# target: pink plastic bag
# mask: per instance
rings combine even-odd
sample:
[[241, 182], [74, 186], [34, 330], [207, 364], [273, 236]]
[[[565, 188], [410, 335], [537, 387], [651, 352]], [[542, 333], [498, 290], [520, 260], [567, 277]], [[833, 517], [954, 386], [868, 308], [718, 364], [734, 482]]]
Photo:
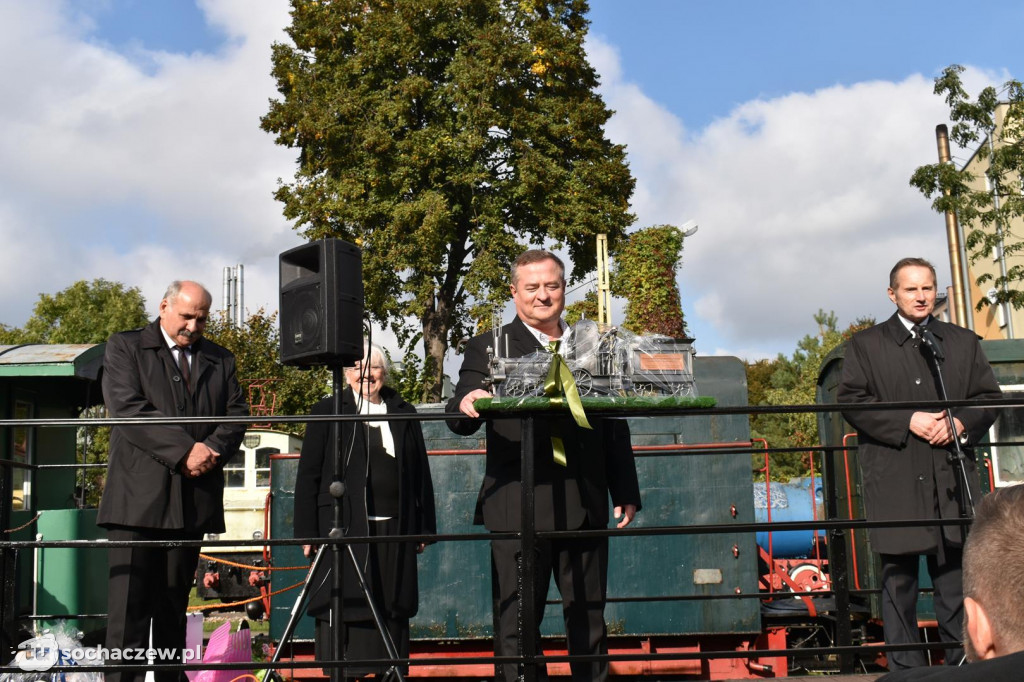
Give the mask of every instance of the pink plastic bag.
[[[203, 656], [203, 663], [234, 663], [251, 662], [252, 658], [251, 647], [251, 634], [249, 628], [244, 628], [235, 633], [230, 632], [231, 622], [226, 622], [211, 634]], [[231, 682], [238, 679], [243, 680], [252, 680], [251, 671], [242, 669], [201, 670], [195, 678], [194, 682]]]

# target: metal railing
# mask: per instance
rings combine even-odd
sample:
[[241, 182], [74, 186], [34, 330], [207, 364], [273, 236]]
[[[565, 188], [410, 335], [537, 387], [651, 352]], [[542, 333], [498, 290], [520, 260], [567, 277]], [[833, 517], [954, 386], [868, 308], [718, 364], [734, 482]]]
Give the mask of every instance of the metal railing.
[[[913, 526], [964, 525], [964, 520], [913, 519], [870, 523], [862, 519], [842, 518], [839, 508], [840, 474], [830, 453], [848, 453], [851, 448], [845, 444], [807, 448], [767, 448], [754, 443], [710, 444], [703, 448], [682, 446], [655, 450], [635, 449], [640, 458], [652, 453], [685, 457], [786, 452], [808, 452], [821, 457], [820, 471], [824, 490], [824, 518], [803, 521], [659, 526], [560, 531], [537, 531], [533, 513], [534, 462], [532, 444], [537, 421], [553, 417], [550, 413], [516, 413], [522, 422], [523, 442], [522, 473], [523, 506], [522, 529], [519, 533], [470, 533], [365, 537], [179, 541], [171, 544], [183, 546], [237, 546], [272, 547], [309, 544], [338, 545], [385, 542], [476, 542], [499, 539], [519, 539], [522, 544], [522, 576], [533, 575], [534, 550], [538, 541], [561, 537], [614, 537], [773, 532], [803, 530], [827, 532], [830, 590], [815, 591], [814, 597], [833, 597], [834, 645], [801, 648], [800, 656], [838, 657], [840, 672], [853, 672], [857, 659], [873, 660], [879, 652], [942, 647], [942, 642], [911, 645], [857, 644], [854, 637], [851, 598], [869, 596], [878, 590], [864, 587], [857, 572], [851, 589], [847, 567], [847, 533], [870, 528]], [[499, 658], [491, 655], [410, 657], [391, 661], [396, 664], [446, 666], [522, 661], [527, 682], [536, 679], [537, 665], [575, 661], [643, 662], [653, 664], [669, 661], [705, 663], [723, 658], [746, 659], [751, 672], [765, 672], [764, 668], [795, 655], [788, 648], [751, 648], [744, 650], [716, 650], [612, 653], [599, 656], [544, 655], [535, 649], [533, 637], [522, 637], [522, 658]], [[89, 468], [103, 465], [71, 464], [37, 464], [0, 460], [0, 583], [4, 642], [0, 672], [18, 672], [8, 662], [17, 622], [26, 619], [15, 613], [14, 560], [18, 552], [48, 548], [84, 548], [158, 545], [167, 546], [163, 541], [118, 542], [82, 540], [14, 541], [9, 539], [12, 493], [10, 486], [11, 471], [18, 468], [35, 472], [61, 468]], [[307, 423], [317, 421], [362, 422], [366, 416], [262, 416], [254, 417], [95, 419], [36, 419], [0, 420], [0, 432], [6, 436], [12, 428], [76, 428], [133, 424], [229, 423]], [[805, 412], [840, 412], [840, 405], [735, 407], [664, 409], [647, 411], [587, 410], [592, 417], [674, 417]], [[1024, 398], [986, 401], [963, 401], [858, 405], [857, 410], [881, 410], [912, 407], [935, 410], [950, 407], [991, 407], [1014, 408], [1024, 406]], [[771, 592], [709, 596], [669, 594], [614, 597], [609, 602], [746, 600], [772, 598]], [[523, 580], [521, 594], [522, 632], [533, 632], [538, 615], [533, 608], [533, 581]], [[278, 666], [262, 662], [239, 664], [168, 664], [160, 670], [234, 669], [253, 670]], [[289, 661], [288, 668], [341, 668], [379, 662], [349, 659], [329, 661]], [[373, 415], [373, 421], [437, 421], [453, 415], [419, 413], [414, 415]], [[98, 666], [54, 666], [53, 671], [111, 671], [139, 669], [137, 665]], [[32, 613], [29, 619], [43, 617]], [[845, 490], [848, 500], [853, 491]], [[852, 518], [852, 506], [846, 510]]]

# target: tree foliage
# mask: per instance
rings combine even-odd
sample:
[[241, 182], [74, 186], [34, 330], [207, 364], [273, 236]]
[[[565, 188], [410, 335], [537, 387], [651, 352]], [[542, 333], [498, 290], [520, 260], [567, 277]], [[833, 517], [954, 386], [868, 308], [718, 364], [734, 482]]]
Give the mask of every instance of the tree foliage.
[[[988, 161], [988, 189], [972, 189], [977, 177], [969, 171], [958, 171], [952, 162], [924, 165], [915, 170], [909, 183], [929, 198], [933, 198], [932, 206], [937, 212], [955, 211], [966, 232], [965, 246], [973, 263], [990, 256], [1001, 247], [1005, 257], [1024, 255], [1024, 242], [1018, 232], [1024, 212], [1024, 87], [1018, 80], [1010, 80], [998, 91], [991, 86], [984, 88], [975, 100], [971, 101], [959, 78], [965, 67], [951, 64], [935, 81], [934, 93], [944, 97], [950, 109], [950, 119], [954, 124], [949, 137], [958, 145], [970, 149], [976, 147], [979, 158]], [[1005, 276], [980, 275], [976, 283], [996, 288], [995, 300], [981, 299], [978, 309], [988, 304], [1008, 302], [1016, 308], [1024, 308], [1024, 290], [1019, 286], [1024, 280], [1024, 265], [1016, 264], [1008, 268]]]
[[391, 357], [389, 352], [384, 350], [392, 369], [387, 384], [409, 402], [420, 403], [432, 402], [429, 389], [433, 373], [431, 364], [434, 360], [428, 355], [424, 360], [421, 353], [416, 352], [415, 347], [421, 340], [421, 334], [417, 334], [413, 337], [412, 342], [400, 360], [396, 361]]
[[[257, 405], [263, 404], [263, 410], [254, 410], [254, 414], [301, 415], [309, 414], [314, 404], [331, 391], [331, 373], [325, 366], [307, 369], [281, 364], [279, 360], [280, 339], [276, 313], [268, 315], [262, 308], [249, 316], [244, 325], [238, 326], [220, 314], [212, 316], [204, 335], [232, 351], [235, 356], [239, 381], [247, 391], [251, 410]], [[305, 424], [277, 423], [274, 428], [302, 435]]]
[[294, 44], [274, 44], [272, 73], [282, 98], [273, 101], [261, 124], [282, 145], [299, 149], [296, 177], [276, 190], [286, 215], [307, 238], [337, 237], [362, 245], [366, 307], [378, 321], [389, 324], [404, 344], [413, 333], [408, 320], [417, 320], [432, 374], [427, 388], [432, 400], [440, 396], [443, 361], [448, 346], [469, 333], [470, 321], [507, 297], [507, 273], [512, 260], [530, 243], [568, 249], [573, 265], [571, 282], [595, 268], [594, 235], [607, 232], [613, 245], [633, 219], [627, 205], [635, 183], [626, 166], [624, 148], [608, 142], [602, 130], [611, 113], [596, 93], [597, 77], [582, 48], [587, 29], [586, 0], [336, 0], [330, 3], [292, 0], [292, 22], [287, 31]]
[[615, 257], [612, 281], [612, 292], [627, 299], [623, 327], [637, 334], [649, 333], [660, 334], [675, 338], [685, 338], [687, 334], [676, 277], [684, 240], [682, 231], [671, 225], [660, 225], [643, 229], [633, 233], [624, 241]]
[[[781, 354], [773, 361], [763, 360], [747, 364], [748, 397], [750, 405], [810, 405], [815, 403], [818, 376], [822, 362], [827, 355], [856, 332], [873, 325], [874, 319], [860, 318], [840, 332], [835, 313], [820, 310], [813, 318], [819, 327], [815, 335], [809, 334], [799, 341], [793, 355], [788, 358]], [[816, 413], [757, 414], [750, 415], [752, 437], [765, 439], [770, 448], [810, 448], [820, 444]], [[793, 476], [807, 475], [808, 467], [807, 452], [774, 453], [771, 458], [772, 478], [776, 480], [787, 480]], [[753, 455], [752, 464], [755, 474], [764, 467], [763, 455]]]
[[584, 298], [566, 306], [563, 317], [568, 325], [572, 326], [581, 319], [597, 320], [599, 315], [597, 291], [590, 290], [585, 293]]
[[34, 343], [61, 344], [92, 344], [105, 342], [114, 332], [141, 327], [148, 323], [145, 300], [137, 287], [126, 288], [122, 283], [96, 279], [91, 282], [81, 280], [53, 295], [41, 294], [32, 314], [23, 328], [0, 328], [0, 342], [7, 344]]

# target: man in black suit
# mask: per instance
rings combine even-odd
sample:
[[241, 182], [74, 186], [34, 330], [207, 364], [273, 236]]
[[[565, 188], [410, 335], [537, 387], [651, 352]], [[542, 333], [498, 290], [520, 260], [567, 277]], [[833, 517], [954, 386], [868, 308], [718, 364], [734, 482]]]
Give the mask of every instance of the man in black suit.
[[[192, 423], [188, 424], [128, 424], [112, 427], [108, 471], [97, 522], [108, 530], [109, 540], [156, 540], [168, 542], [166, 546], [109, 549], [109, 564], [107, 650], [149, 647], [151, 623], [153, 647], [175, 649], [180, 663], [185, 643], [186, 607], [197, 564], [199, 548], [175, 546], [174, 541], [202, 539], [204, 534], [224, 532], [223, 465], [237, 452], [245, 431], [245, 424]], [[248, 416], [248, 407], [236, 377], [234, 357], [228, 350], [202, 337], [212, 300], [208, 291], [194, 281], [175, 282], [170, 285], [159, 307], [159, 318], [142, 329], [113, 334], [106, 346], [102, 384], [104, 399], [110, 418]], [[126, 682], [144, 677], [144, 669], [127, 673], [107, 673], [107, 682]], [[157, 682], [175, 682], [186, 679], [181, 672], [157, 672]]]
[[1024, 485], [1016, 485], [996, 490], [982, 500], [964, 550], [963, 572], [965, 621], [963, 635], [967, 658], [972, 663], [960, 667], [918, 668], [892, 673], [880, 679], [886, 682], [993, 682], [1019, 679], [1024, 668], [1024, 583]]
[[[629, 524], [640, 507], [640, 493], [627, 423], [621, 420], [593, 420], [594, 430], [580, 429], [569, 416], [537, 421], [533, 446], [535, 462], [535, 521], [537, 530], [568, 530], [606, 527], [609, 521], [608, 500], [610, 492], [619, 529]], [[608, 553], [608, 538], [539, 541], [535, 582], [537, 629], [532, 635], [540, 652], [540, 621], [551, 575], [555, 575], [562, 599], [569, 654], [590, 655], [607, 653], [606, 629], [603, 616], [606, 597]], [[501, 329], [502, 354], [512, 358], [528, 355], [561, 338], [567, 326], [561, 318], [565, 293], [564, 265], [553, 253], [532, 249], [522, 254], [512, 266], [510, 289], [518, 315], [514, 321]], [[519, 419], [487, 420], [487, 448], [485, 476], [478, 498], [475, 521], [493, 532], [521, 530], [521, 432]], [[492, 541], [492, 587], [495, 615], [495, 654], [502, 657], [518, 655], [518, 595], [517, 591], [519, 540]], [[451, 430], [467, 436], [478, 430], [481, 423], [473, 401], [492, 395], [485, 389], [488, 372], [487, 348], [493, 337], [490, 331], [469, 341], [456, 390], [446, 409], [471, 418], [448, 421]], [[573, 680], [605, 680], [609, 674], [607, 662], [571, 663]], [[551, 443], [552, 423], [561, 436], [566, 450], [564, 467], [554, 461]], [[496, 665], [496, 679], [510, 682], [518, 676], [517, 664]], [[547, 678], [543, 665], [538, 670], [538, 679]]]
[[[925, 259], [904, 258], [891, 270], [888, 294], [898, 309], [887, 321], [855, 334], [846, 347], [841, 383], [837, 395], [838, 402], [852, 405], [842, 415], [856, 428], [867, 519], [874, 520], [958, 519], [964, 514], [964, 495], [953, 457], [956, 437], [966, 450], [984, 436], [997, 415], [993, 409], [953, 408], [953, 432], [946, 411], [894, 410], [856, 410], [854, 405], [898, 401], [919, 402], [941, 400], [935, 354], [927, 344], [931, 337], [945, 358], [940, 370], [949, 400], [989, 399], [1001, 397], [1001, 390], [973, 332], [932, 318], [936, 295], [935, 269]], [[917, 614], [919, 556], [925, 554], [934, 589], [935, 611], [941, 640], [951, 644], [946, 651], [946, 662], [957, 664], [963, 655], [959, 645], [963, 613], [961, 569], [964, 532], [961, 526], [876, 528], [868, 531], [872, 549], [880, 554], [882, 569], [882, 613], [887, 644], [920, 643]], [[923, 650], [888, 652], [890, 669], [927, 665]], [[973, 498], [978, 498], [978, 478], [975, 463], [969, 456], [964, 463]]]

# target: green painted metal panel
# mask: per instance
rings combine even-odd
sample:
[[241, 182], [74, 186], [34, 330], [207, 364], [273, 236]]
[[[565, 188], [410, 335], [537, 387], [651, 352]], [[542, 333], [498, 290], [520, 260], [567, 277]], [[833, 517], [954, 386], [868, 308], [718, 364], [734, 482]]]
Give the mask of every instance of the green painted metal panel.
[[[754, 535], [749, 533], [698, 534], [613, 538], [610, 547], [609, 597], [726, 595], [757, 593], [757, 556]], [[636, 458], [644, 506], [634, 522], [638, 527], [753, 523], [753, 499], [749, 454], [706, 453], [671, 455], [646, 454]], [[718, 601], [667, 601], [648, 603], [610, 602], [605, 617], [613, 634], [709, 633], [760, 632], [759, 603], [755, 598]], [[648, 439], [692, 445], [749, 442], [749, 422], [745, 415], [683, 416], [629, 419], [635, 446]], [[697, 358], [694, 367], [698, 395], [714, 396], [720, 406], [746, 405], [745, 367], [738, 359], [721, 357]]]
[[[37, 550], [36, 577], [38, 581], [36, 591], [36, 610], [39, 615], [104, 614], [107, 609], [108, 565], [106, 549], [100, 546], [91, 548], [41, 548]], [[105, 530], [96, 526], [97, 509], [58, 509], [41, 511], [35, 526], [42, 541], [73, 540], [97, 540], [106, 538]], [[87, 634], [105, 628], [105, 618], [90, 619], [69, 619], [70, 624]], [[44, 621], [44, 625], [55, 624], [55, 621]]]
[[[271, 515], [270, 538], [294, 538], [293, 530], [294, 488], [299, 459], [292, 457], [271, 456]], [[270, 623], [270, 637], [279, 642], [286, 627], [295, 601], [301, 588], [297, 588], [271, 598]], [[273, 563], [275, 567], [309, 566], [309, 562], [302, 552], [301, 546], [275, 546], [273, 550]], [[305, 579], [306, 571], [285, 571], [277, 570], [271, 572], [270, 586], [272, 592], [284, 589]], [[293, 634], [293, 641], [312, 641], [314, 633], [314, 619], [304, 614]]]
[[[756, 544], [752, 533], [729, 533], [612, 538], [610, 543], [609, 598], [752, 594], [758, 592]], [[634, 523], [638, 527], [709, 524], [745, 524], [754, 522], [750, 454], [670, 454], [642, 451], [636, 459], [644, 506]], [[429, 546], [419, 559], [420, 611], [412, 622], [412, 636], [421, 639], [472, 639], [492, 636], [491, 586], [489, 544], [485, 539], [442, 542]], [[748, 598], [722, 601], [611, 602], [605, 611], [611, 634], [760, 632], [759, 600]], [[482, 454], [436, 454], [429, 457], [440, 534], [478, 534], [486, 531], [472, 522], [485, 459]], [[742, 415], [692, 415], [629, 419], [635, 445], [749, 443], [748, 419]], [[715, 396], [720, 405], [746, 405], [745, 367], [737, 358], [696, 358], [695, 371], [699, 394]], [[291, 536], [294, 464], [275, 460], [272, 473], [272, 537]], [[452, 434], [442, 420], [421, 423], [429, 451], [484, 449], [483, 429], [466, 439]], [[293, 598], [276, 597], [272, 609], [271, 636], [282, 633]], [[547, 606], [541, 632], [547, 635], [562, 635], [564, 628], [559, 603]], [[281, 558], [275, 549], [275, 565], [292, 565], [301, 560], [297, 550]], [[276, 590], [293, 580], [275, 572], [271, 583]], [[553, 582], [547, 599], [557, 602], [559, 597]]]
[[[444, 639], [469, 639], [492, 636], [489, 544], [485, 541], [454, 541], [430, 545], [419, 558], [420, 610], [411, 623], [411, 635], [417, 638]], [[483, 533], [483, 527], [472, 525], [478, 490], [484, 471], [484, 455], [442, 455], [431, 457], [429, 462], [434, 489], [439, 534]], [[424, 422], [428, 450], [439, 449], [432, 438], [437, 434], [442, 442], [451, 440], [443, 422]], [[470, 437], [460, 449], [482, 447], [482, 438]]]
[[1019, 363], [1024, 362], [1024, 340], [1020, 339], [1009, 340], [1001, 339], [999, 340], [982, 340], [980, 344], [990, 363], [994, 365], [1009, 363]]

